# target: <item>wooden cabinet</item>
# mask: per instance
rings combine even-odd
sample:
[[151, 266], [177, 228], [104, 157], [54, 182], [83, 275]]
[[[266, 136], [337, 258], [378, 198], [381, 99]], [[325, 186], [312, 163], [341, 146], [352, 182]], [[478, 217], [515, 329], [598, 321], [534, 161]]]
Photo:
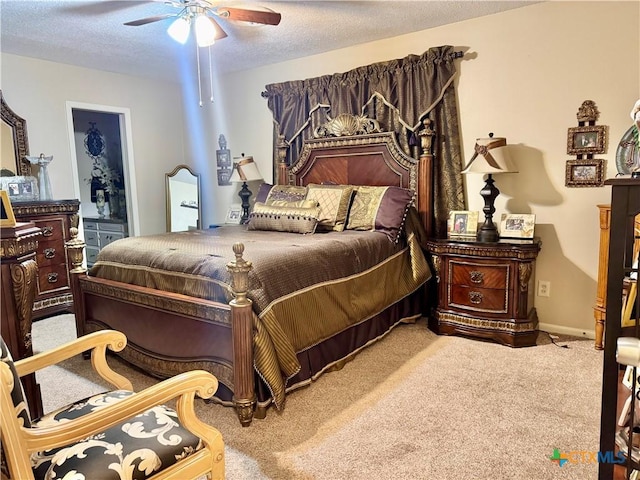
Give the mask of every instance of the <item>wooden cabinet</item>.
[[86, 248], [87, 267], [91, 267], [95, 262], [99, 251], [107, 245], [114, 241], [128, 236], [127, 224], [124, 220], [116, 219], [93, 217], [83, 217], [83, 224]]
[[[638, 265], [640, 231], [636, 230], [636, 219], [640, 211], [640, 178], [617, 177], [606, 181], [605, 185], [611, 185], [611, 205], [605, 309], [606, 307], [601, 414], [600, 437], [600, 452], [616, 452], [616, 434], [620, 400], [618, 396], [620, 376], [620, 366], [617, 362], [617, 341], [621, 336], [640, 338], [640, 302], [637, 296], [624, 295], [625, 283], [637, 284], [637, 279], [640, 274], [640, 269]], [[622, 469], [611, 463], [599, 463], [599, 480], [609, 480], [614, 478], [614, 470]], [[634, 326], [622, 328], [622, 320], [625, 302], [632, 302], [635, 306], [629, 310], [630, 318], [626, 320]], [[616, 473], [615, 478], [629, 478], [630, 471], [625, 466], [624, 473]], [[632, 429], [632, 443], [636, 443], [640, 435]], [[640, 464], [632, 462], [631, 468], [640, 470]], [[639, 414], [636, 409], [634, 415], [637, 421]]]
[[76, 200], [56, 200], [50, 201], [16, 202], [12, 205], [16, 220], [22, 222], [32, 222], [43, 231], [36, 253], [36, 260], [38, 268], [37, 292], [33, 308], [33, 318], [37, 319], [59, 313], [66, 312], [73, 312], [73, 301], [70, 286], [70, 278], [69, 271], [72, 267], [65, 248], [65, 243], [71, 239], [71, 228], [77, 228], [79, 219], [78, 214], [80, 202]]
[[501, 241], [494, 243], [483, 243], [472, 241], [445, 239], [432, 239], [427, 242], [427, 248], [432, 256], [438, 284], [437, 306], [432, 309], [429, 322], [430, 328], [440, 334], [459, 334], [491, 339], [514, 347], [535, 345], [538, 333], [536, 312], [533, 303], [535, 261], [541, 246], [540, 239], [528, 240]]
[[[7, 227], [3, 226], [0, 230], [0, 258], [1, 302], [0, 317], [1, 335], [15, 361], [31, 356], [33, 352], [32, 347], [31, 332], [33, 313], [33, 303], [36, 292], [36, 284], [38, 269], [36, 262], [36, 251], [39, 242], [42, 238], [42, 231], [32, 222], [22, 222], [13, 227]], [[42, 403], [39, 386], [36, 381], [35, 374], [31, 373], [22, 378], [23, 385], [32, 416], [36, 418], [43, 414]]]

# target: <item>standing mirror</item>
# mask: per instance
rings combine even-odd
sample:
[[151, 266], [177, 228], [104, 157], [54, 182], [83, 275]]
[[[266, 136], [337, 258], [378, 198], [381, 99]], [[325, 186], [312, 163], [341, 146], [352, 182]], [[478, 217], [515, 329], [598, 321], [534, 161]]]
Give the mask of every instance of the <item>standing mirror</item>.
[[195, 173], [187, 165], [178, 165], [172, 172], [166, 174], [166, 209], [167, 231], [170, 232], [182, 231], [194, 229], [200, 229], [201, 221], [201, 206], [200, 175]]
[[13, 112], [10, 107], [6, 104], [2, 91], [0, 91], [1, 117], [2, 121], [0, 124], [1, 131], [0, 146], [1, 150], [0, 155], [0, 164], [3, 176], [31, 176], [31, 165], [29, 161], [24, 158], [29, 154], [26, 121]]

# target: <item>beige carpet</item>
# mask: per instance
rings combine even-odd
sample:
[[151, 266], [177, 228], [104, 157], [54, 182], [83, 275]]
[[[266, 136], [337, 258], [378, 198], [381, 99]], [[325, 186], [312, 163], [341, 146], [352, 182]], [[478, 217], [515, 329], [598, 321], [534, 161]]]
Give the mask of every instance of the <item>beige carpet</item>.
[[[569, 463], [561, 467], [549, 459], [556, 447], [562, 453], [598, 450], [602, 353], [595, 351], [591, 340], [563, 339], [568, 348], [557, 347], [543, 333], [537, 347], [514, 349], [491, 343], [457, 337], [439, 337], [429, 331], [423, 320], [412, 325], [400, 325], [382, 340], [362, 352], [341, 371], [327, 373], [311, 386], [290, 394], [283, 412], [270, 411], [265, 420], [255, 420], [249, 428], [241, 428], [231, 409], [199, 402], [198, 415], [222, 431], [227, 448], [227, 479], [457, 479], [589, 479], [598, 477], [596, 463]], [[92, 375], [88, 381], [76, 378], [90, 371], [90, 362], [77, 357], [54, 369], [50, 368], [38, 375], [46, 411], [76, 398], [104, 390], [105, 386]], [[63, 315], [34, 323], [34, 350], [41, 351], [75, 337], [73, 316]], [[156, 381], [114, 358], [110, 363], [117, 370], [131, 378], [137, 391]]]

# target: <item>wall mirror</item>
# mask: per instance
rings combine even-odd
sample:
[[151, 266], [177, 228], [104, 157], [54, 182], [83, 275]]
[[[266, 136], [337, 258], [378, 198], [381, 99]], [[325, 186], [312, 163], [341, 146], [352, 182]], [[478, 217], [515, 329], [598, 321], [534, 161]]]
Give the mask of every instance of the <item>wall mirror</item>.
[[172, 172], [165, 174], [166, 180], [166, 219], [168, 232], [182, 231], [201, 228], [201, 198], [200, 175], [195, 173], [186, 165], [178, 165]]
[[0, 89], [1, 118], [0, 127], [1, 131], [0, 144], [0, 165], [3, 176], [31, 176], [31, 165], [29, 161], [24, 158], [29, 154], [26, 121], [15, 113], [6, 103], [2, 92]]

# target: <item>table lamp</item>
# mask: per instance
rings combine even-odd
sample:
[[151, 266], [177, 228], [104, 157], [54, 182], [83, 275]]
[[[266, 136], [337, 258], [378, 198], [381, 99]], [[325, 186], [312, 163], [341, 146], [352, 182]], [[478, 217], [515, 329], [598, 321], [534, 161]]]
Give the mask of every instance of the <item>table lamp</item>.
[[501, 173], [516, 173], [517, 171], [511, 160], [507, 146], [506, 138], [494, 137], [491, 132], [488, 138], [480, 138], [476, 140], [475, 150], [471, 159], [463, 170], [462, 174], [487, 174], [486, 183], [480, 192], [485, 204], [483, 210], [485, 217], [485, 223], [478, 229], [477, 240], [481, 242], [496, 242], [499, 238], [497, 228], [492, 219], [495, 212], [494, 202], [500, 192], [494, 184], [493, 175]]
[[249, 200], [252, 194], [247, 185], [248, 181], [262, 180], [263, 178], [258, 169], [257, 166], [252, 157], [243, 157], [237, 162], [234, 162], [233, 170], [229, 182], [238, 183], [242, 182], [242, 187], [238, 194], [241, 199], [242, 212], [241, 223], [243, 224], [247, 223], [249, 215], [249, 209], [250, 205]]

